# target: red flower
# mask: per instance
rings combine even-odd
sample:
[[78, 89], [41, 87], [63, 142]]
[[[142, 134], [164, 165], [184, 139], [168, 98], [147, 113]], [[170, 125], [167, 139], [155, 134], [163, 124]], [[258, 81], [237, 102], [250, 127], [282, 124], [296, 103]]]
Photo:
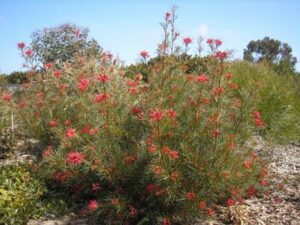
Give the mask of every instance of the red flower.
[[252, 114], [254, 119], [260, 119], [260, 112], [256, 111], [255, 110]]
[[154, 144], [150, 144], [148, 147], [148, 151], [149, 153], [153, 153], [156, 152], [156, 146]]
[[127, 156], [124, 158], [124, 162], [126, 165], [130, 165], [134, 163], [137, 159], [135, 156]]
[[171, 150], [169, 147], [165, 146], [165, 148], [164, 146], [162, 150], [163, 152], [163, 153], [168, 155], [171, 159], [175, 159], [179, 158], [178, 152], [174, 150]]
[[134, 81], [127, 81], [127, 85], [130, 87], [136, 87], [138, 84], [138, 82]]
[[215, 89], [214, 87], [213, 94], [214, 96], [218, 96], [225, 92], [225, 89], [222, 87], [216, 87]]
[[232, 82], [232, 83], [229, 84], [231, 89], [234, 90], [238, 89], [238, 85], [237, 84]]
[[229, 198], [230, 199], [227, 199], [226, 203], [227, 207], [229, 207], [235, 205], [235, 201], [233, 199]]
[[110, 79], [110, 77], [106, 74], [102, 74], [98, 75], [98, 80], [103, 83], [107, 83]]
[[88, 125], [85, 126], [81, 129], [81, 133], [85, 134], [89, 134], [91, 129], [92, 128]]
[[267, 180], [263, 179], [261, 179], [260, 182], [261, 186], [268, 186], [269, 184]]
[[233, 76], [231, 73], [228, 73], [224, 75], [226, 79], [230, 80]]
[[149, 192], [152, 192], [156, 190], [157, 188], [158, 187], [154, 184], [148, 184], [146, 189], [148, 193]]
[[162, 224], [165, 225], [171, 225], [171, 223], [169, 219], [168, 218], [164, 218], [162, 221]]
[[255, 119], [255, 123], [258, 128], [262, 128], [264, 124], [264, 122], [260, 119]]
[[109, 96], [105, 93], [99, 93], [101, 94], [97, 94], [95, 98], [95, 102], [97, 103], [101, 103], [106, 101], [108, 97]]
[[163, 114], [160, 110], [156, 109], [157, 110], [153, 110], [151, 111], [149, 116], [150, 116], [151, 121], [156, 122], [157, 122], [163, 119]]
[[69, 172], [59, 172], [54, 175], [54, 180], [58, 181], [59, 182], [64, 182], [69, 179], [69, 178], [71, 175], [71, 173]]
[[212, 216], [214, 214], [214, 210], [211, 208], [207, 208], [207, 214], [208, 216]]
[[99, 191], [100, 189], [100, 185], [97, 181], [96, 183], [93, 183], [92, 186], [92, 191], [95, 192]]
[[228, 57], [228, 52], [224, 51], [225, 52], [219, 51], [217, 51], [214, 55], [214, 57], [222, 60]]
[[2, 98], [3, 100], [7, 102], [11, 100], [12, 98], [12, 94], [7, 92], [5, 93], [3, 93]]
[[251, 160], [247, 160], [249, 161], [245, 161], [243, 164], [244, 168], [249, 169], [251, 168], [252, 162]]
[[67, 163], [77, 165], [77, 164], [81, 164], [83, 161], [85, 157], [86, 156], [82, 153], [78, 152], [69, 152], [67, 155]]
[[167, 111], [167, 116], [172, 119], [175, 119], [177, 115], [176, 111], [175, 111], [172, 109], [171, 109]]
[[248, 196], [252, 196], [256, 194], [257, 190], [254, 186], [250, 186], [247, 190], [247, 192]]
[[183, 39], [184, 44], [187, 45], [191, 44], [192, 43], [192, 39], [188, 37], [187, 37]]
[[220, 39], [216, 39], [215, 42], [216, 46], [218, 46], [222, 45], [222, 41]]
[[141, 109], [137, 107], [133, 107], [132, 109], [132, 113], [136, 115], [140, 114], [142, 111]]
[[149, 53], [147, 53], [149, 52], [144, 50], [140, 52], [140, 55], [145, 59], [149, 57], [150, 57]]
[[165, 19], [168, 20], [171, 16], [172, 14], [170, 12], [166, 12], [165, 15]]
[[176, 172], [172, 172], [170, 176], [170, 179], [175, 182], [178, 178], [180, 175], [180, 173], [175, 171]]
[[204, 201], [200, 201], [199, 205], [200, 209], [204, 210], [205, 208], [206, 210], [206, 202]]
[[44, 63], [44, 68], [48, 70], [52, 69], [54, 65], [52, 64], [54, 63], [46, 63], [45, 65]]
[[195, 199], [196, 196], [194, 192], [188, 192], [186, 195], [186, 199], [190, 201], [196, 200]]
[[212, 137], [216, 138], [217, 137], [221, 134], [220, 133], [218, 130], [213, 130], [212, 133]]
[[120, 205], [120, 203], [119, 199], [115, 198], [117, 199], [112, 199], [111, 202], [112, 205]]
[[52, 127], [56, 127], [58, 124], [56, 120], [51, 120], [49, 123], [50, 126]]
[[82, 78], [82, 80], [81, 78], [77, 84], [77, 88], [81, 91], [82, 91], [82, 92], [86, 90], [88, 86], [88, 82], [89, 83], [87, 79]]
[[30, 56], [28, 57], [32, 56], [33, 53], [32, 50], [29, 49], [25, 51], [25, 55]]
[[211, 45], [214, 41], [214, 40], [210, 38], [208, 39], [207, 40], [207, 44]]
[[23, 49], [25, 47], [25, 43], [24, 42], [20, 42], [17, 44], [18, 48]]
[[131, 217], [136, 217], [138, 213], [137, 209], [135, 207], [129, 206], [130, 211], [129, 214]]
[[89, 203], [89, 209], [92, 210], [96, 210], [98, 208], [98, 204], [96, 200], [90, 200]]
[[204, 74], [200, 74], [200, 75], [196, 77], [196, 81], [202, 84], [207, 82], [208, 81], [208, 77]]
[[61, 76], [61, 71], [56, 70], [56, 71], [53, 72], [53, 76], [57, 78], [60, 78]]
[[50, 156], [53, 151], [52, 148], [53, 147], [49, 145], [46, 150], [44, 150], [42, 154], [43, 158], [46, 158]]
[[129, 92], [132, 94], [136, 94], [138, 91], [139, 90], [135, 87], [131, 87], [130, 89], [129, 87]]
[[66, 137], [68, 138], [72, 138], [76, 136], [76, 130], [72, 128], [68, 128], [66, 132]]

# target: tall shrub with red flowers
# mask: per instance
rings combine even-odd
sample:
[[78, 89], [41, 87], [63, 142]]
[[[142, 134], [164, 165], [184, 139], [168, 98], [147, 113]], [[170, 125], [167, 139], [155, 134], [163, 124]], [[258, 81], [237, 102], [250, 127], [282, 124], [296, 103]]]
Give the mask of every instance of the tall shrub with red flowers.
[[[47, 67], [42, 74], [32, 71], [31, 82], [24, 85], [24, 96], [17, 102], [11, 103], [11, 96], [6, 92], [1, 99], [12, 104], [22, 120], [21, 124], [27, 131], [48, 146], [47, 151], [43, 153], [43, 159], [39, 166], [42, 176], [64, 189], [70, 191], [84, 206], [81, 210], [97, 217], [102, 224], [137, 224], [147, 220], [151, 224], [169, 224], [178, 219], [184, 224], [192, 218], [200, 216], [213, 216], [215, 203], [230, 206], [237, 204], [238, 199], [255, 195], [262, 188], [259, 182], [265, 178], [262, 174], [265, 169], [258, 157], [253, 157], [252, 150], [245, 145], [246, 138], [253, 130], [264, 126], [259, 113], [253, 108], [254, 94], [245, 93], [232, 83], [231, 79], [234, 74], [228, 75], [227, 52], [218, 50], [223, 41], [208, 39], [208, 45], [214, 45], [212, 53], [207, 60], [208, 72], [197, 74], [185, 74], [183, 70], [163, 61], [158, 61], [147, 82], [140, 79], [131, 79], [124, 77], [124, 71], [114, 65], [112, 56], [105, 55], [96, 59], [77, 58], [77, 63], [71, 65], [66, 64], [61, 68]], [[150, 55], [143, 50], [141, 56], [146, 58]], [[172, 14], [166, 14], [167, 22], [172, 18]], [[185, 46], [191, 43], [191, 39], [185, 39]]]

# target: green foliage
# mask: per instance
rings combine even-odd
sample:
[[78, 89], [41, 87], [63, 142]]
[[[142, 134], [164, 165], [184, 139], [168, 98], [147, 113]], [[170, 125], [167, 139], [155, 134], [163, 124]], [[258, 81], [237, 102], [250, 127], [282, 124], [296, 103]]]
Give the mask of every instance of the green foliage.
[[295, 73], [295, 65], [297, 61], [296, 57], [292, 56], [292, 48], [286, 43], [281, 43], [280, 41], [272, 39], [268, 37], [263, 38], [265, 39], [254, 41], [250, 41], [245, 50], [244, 48], [244, 60], [248, 60], [248, 61], [257, 63], [258, 62], [266, 61], [270, 63], [275, 65], [274, 67], [279, 74], [284, 75]]
[[95, 57], [99, 56], [102, 50], [98, 44], [96, 40], [88, 38], [89, 29], [85, 28], [81, 28], [71, 24], [64, 24], [59, 26], [36, 31], [32, 34], [32, 38], [31, 47], [33, 51], [35, 60], [43, 64], [51, 62], [56, 64], [60, 66], [65, 62], [72, 62], [72, 61], [76, 55], [82, 55], [90, 57]]
[[65, 213], [67, 208], [65, 203], [61, 199], [59, 195], [58, 197], [50, 196], [53, 198], [45, 198], [45, 194], [47, 191], [45, 184], [29, 169], [29, 165], [20, 164], [18, 165], [9, 165], [0, 167], [0, 224], [7, 225], [26, 224], [29, 219], [34, 218], [38, 218], [48, 213], [58, 214]]
[[0, 128], [0, 159], [5, 157], [8, 152], [12, 149], [12, 134], [10, 129]]
[[4, 74], [0, 74], [0, 87], [4, 84], [8, 83], [7, 82], [6, 75]]
[[131, 65], [125, 68], [125, 76], [129, 77], [130, 78], [134, 78], [138, 73], [142, 74], [143, 78], [144, 81], [148, 81], [149, 75], [151, 75], [153, 70], [155, 70], [158, 63], [163, 63], [167, 65], [169, 65], [169, 69], [172, 70], [177, 70], [179, 69], [188, 74], [195, 74], [206, 73], [209, 69], [205, 66], [207, 65], [207, 61], [210, 60], [209, 57], [205, 57], [193, 56], [186, 54], [180, 54], [178, 55], [171, 55], [159, 56], [152, 58], [146, 63], [140, 63]]
[[268, 66], [261, 64], [253, 64], [243, 61], [241, 62], [236, 62], [231, 64], [230, 69], [235, 76], [235, 82], [237, 82], [242, 89], [249, 91], [257, 84], [259, 84], [256, 100], [256, 107], [261, 112], [266, 125], [265, 130], [265, 135], [275, 141], [284, 142], [292, 140], [295, 141], [300, 141], [300, 105], [299, 78], [296, 76], [279, 76]]
[[28, 73], [19, 71], [15, 71], [6, 76], [6, 79], [8, 83], [13, 84], [22, 84], [28, 82], [27, 74]]

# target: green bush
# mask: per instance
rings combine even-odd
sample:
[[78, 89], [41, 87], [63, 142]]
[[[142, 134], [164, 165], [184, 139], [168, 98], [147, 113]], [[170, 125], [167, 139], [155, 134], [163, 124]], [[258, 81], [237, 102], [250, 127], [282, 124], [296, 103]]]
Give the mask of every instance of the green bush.
[[253, 87], [259, 86], [255, 102], [256, 107], [262, 114], [263, 119], [266, 125], [263, 133], [274, 141], [284, 142], [289, 141], [300, 141], [300, 104], [299, 79], [295, 76], [280, 76], [274, 72], [271, 68], [263, 64], [254, 64], [244, 61], [239, 62], [230, 63], [230, 71], [237, 76], [235, 76], [234, 80], [243, 90], [250, 92]]
[[45, 194], [49, 195], [45, 183], [34, 175], [29, 168], [28, 165], [22, 164], [17, 165], [8, 165], [0, 167], [0, 224], [9, 225], [26, 224], [29, 219], [41, 217], [48, 213], [60, 214], [66, 212], [67, 208], [66, 205], [59, 196], [55, 198], [53, 196], [45, 198]]

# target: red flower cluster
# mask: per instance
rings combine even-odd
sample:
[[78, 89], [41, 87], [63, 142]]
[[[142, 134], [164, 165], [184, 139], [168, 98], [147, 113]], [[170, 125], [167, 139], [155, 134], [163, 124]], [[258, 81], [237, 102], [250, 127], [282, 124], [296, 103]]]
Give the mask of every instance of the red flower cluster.
[[235, 201], [233, 199], [229, 198], [230, 199], [227, 199], [226, 203], [227, 207], [229, 207], [235, 205]]
[[228, 52], [225, 51], [221, 52], [223, 51], [219, 51], [215, 52], [213, 56], [218, 59], [221, 59], [222, 60], [228, 57], [229, 56]]
[[103, 83], [108, 83], [110, 79], [109, 75], [105, 74], [102, 74], [98, 75], [98, 80]]
[[25, 51], [25, 55], [31, 57], [33, 55], [33, 51], [30, 49], [29, 49]]
[[47, 149], [44, 150], [42, 154], [43, 158], [45, 158], [49, 157], [52, 153], [53, 151], [52, 146], [48, 146]]
[[95, 192], [99, 191], [100, 189], [100, 183], [96, 182], [97, 183], [93, 183], [92, 186], [92, 191]]
[[147, 53], [149, 52], [144, 50], [140, 52], [140, 55], [145, 59], [149, 57], [150, 57], [149, 53]]
[[177, 112], [175, 110], [171, 109], [170, 108], [167, 112], [167, 116], [171, 119], [175, 119], [177, 116]]
[[49, 123], [50, 127], [56, 127], [58, 124], [56, 120], [51, 120]]
[[57, 70], [55, 71], [53, 71], [53, 76], [59, 79], [61, 76], [61, 71]]
[[189, 37], [185, 37], [187, 38], [183, 38], [183, 41], [185, 45], [188, 45], [192, 43], [192, 39]]
[[179, 157], [179, 153], [177, 151], [173, 150], [166, 146], [164, 148], [163, 146], [162, 152], [167, 155], [172, 159], [178, 159]]
[[109, 96], [105, 93], [99, 93], [101, 94], [97, 94], [95, 98], [95, 102], [97, 103], [101, 103], [106, 101], [108, 97]]
[[85, 157], [85, 155], [83, 153], [79, 152], [69, 152], [67, 155], [67, 163], [75, 165], [80, 164], [82, 163]]
[[89, 203], [89, 209], [92, 210], [96, 210], [98, 208], [98, 204], [96, 200], [90, 200]]
[[68, 180], [70, 178], [71, 174], [70, 172], [59, 172], [54, 175], [54, 180], [58, 181], [59, 182], [64, 182]]
[[171, 225], [171, 223], [169, 219], [168, 218], [164, 218], [162, 221], [162, 224], [165, 225]]
[[72, 128], [68, 128], [66, 132], [66, 137], [68, 138], [72, 138], [76, 136], [76, 130]]
[[155, 191], [157, 188], [158, 187], [154, 184], [148, 184], [146, 190], [146, 191], [150, 193]]
[[257, 190], [254, 186], [250, 186], [247, 190], [247, 192], [248, 196], [252, 196], [256, 194]]
[[158, 109], [154, 109], [156, 110], [151, 110], [150, 115], [149, 114], [151, 121], [156, 122], [157, 122], [163, 119], [163, 112]]
[[17, 45], [19, 49], [23, 49], [25, 47], [25, 43], [23, 42], [19, 42]]
[[8, 92], [4, 93], [3, 92], [2, 99], [7, 102], [11, 100], [12, 98], [12, 94], [10, 93], [6, 93]]
[[77, 84], [77, 88], [81, 91], [83, 92], [84, 91], [87, 89], [89, 81], [87, 79], [83, 78], [82, 79], [81, 78]]
[[195, 199], [196, 196], [194, 192], [188, 192], [186, 195], [186, 199], [190, 201], [196, 200]]
[[216, 44], [214, 45], [218, 46], [222, 45], [222, 41], [219, 39], [214, 39], [210, 38], [208, 39], [207, 40], [207, 44], [211, 45]]
[[260, 128], [262, 128], [264, 124], [264, 123], [260, 116], [260, 112], [256, 111], [255, 111], [252, 113], [253, 117], [253, 118], [257, 127]]
[[205, 74], [201, 74], [196, 77], [196, 81], [202, 84], [208, 82], [208, 78]]

